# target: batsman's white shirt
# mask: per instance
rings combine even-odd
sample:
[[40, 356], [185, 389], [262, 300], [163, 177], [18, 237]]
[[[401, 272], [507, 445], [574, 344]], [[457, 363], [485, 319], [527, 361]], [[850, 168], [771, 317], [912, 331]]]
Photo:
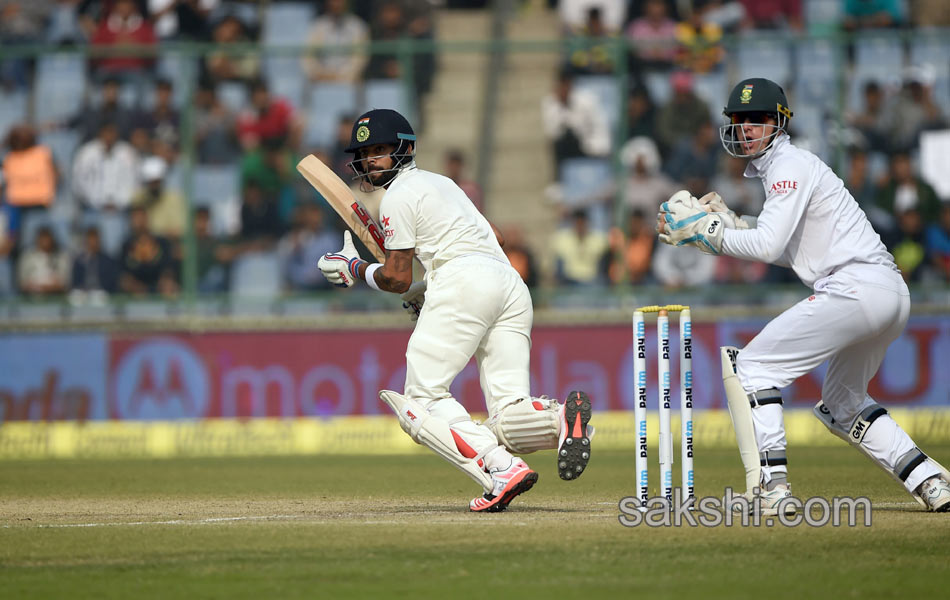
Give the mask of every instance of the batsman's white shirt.
[[527, 288], [504, 254], [489, 223], [460, 188], [449, 178], [412, 167], [400, 172], [386, 191], [380, 206], [380, 218], [384, 231], [386, 249], [393, 250], [413, 248], [426, 270], [427, 290], [424, 305], [407, 348], [407, 370], [405, 395], [421, 401], [450, 398], [449, 386], [471, 358], [476, 357], [481, 385], [490, 415], [511, 402], [529, 395], [530, 332], [533, 316], [531, 299]]
[[[816, 156], [791, 144], [786, 135], [780, 135], [764, 155], [751, 161], [744, 175], [761, 178], [767, 197], [754, 229], [724, 231], [722, 254], [791, 267], [815, 293], [790, 308], [769, 323], [739, 354], [736, 370], [746, 392], [783, 387], [827, 361], [828, 367], [822, 389], [822, 399], [837, 422], [850, 424], [860, 412], [874, 402], [867, 394], [868, 381], [875, 375], [891, 342], [901, 334], [909, 316], [910, 295], [897, 267], [862, 210], [833, 171]], [[870, 452], [892, 468], [900, 456], [914, 448], [914, 442], [889, 418], [869, 430], [868, 439], [881, 438]], [[766, 405], [753, 410], [757, 443], [760, 451], [786, 448], [781, 405]], [[910, 490], [932, 474], [934, 468], [921, 466], [904, 483]], [[765, 468], [774, 472], [785, 472], [785, 466]]]

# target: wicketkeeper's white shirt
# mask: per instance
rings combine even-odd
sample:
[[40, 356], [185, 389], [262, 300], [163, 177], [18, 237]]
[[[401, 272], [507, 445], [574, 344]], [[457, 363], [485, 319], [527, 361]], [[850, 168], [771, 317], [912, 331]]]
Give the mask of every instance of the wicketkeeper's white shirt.
[[470, 255], [485, 255], [510, 264], [498, 243], [490, 224], [461, 189], [449, 177], [412, 167], [405, 169], [397, 175], [383, 197], [380, 207], [380, 221], [384, 230], [385, 246], [388, 250], [415, 248], [417, 256], [428, 273], [454, 258]]
[[750, 162], [745, 171], [745, 177], [762, 179], [766, 193], [766, 200], [754, 228], [747, 230], [724, 229], [722, 252], [727, 255], [791, 267], [803, 282], [811, 288], [820, 279], [849, 264], [879, 264], [896, 270], [893, 257], [887, 250], [862, 210], [836, 174], [815, 155], [792, 145], [785, 134], [780, 134], [766, 153]]

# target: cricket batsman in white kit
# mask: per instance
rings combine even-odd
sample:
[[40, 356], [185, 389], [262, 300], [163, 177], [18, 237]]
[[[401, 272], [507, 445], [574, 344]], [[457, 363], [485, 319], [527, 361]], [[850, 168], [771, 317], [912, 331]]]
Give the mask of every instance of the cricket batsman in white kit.
[[[546, 397], [532, 398], [529, 392], [529, 354], [533, 309], [528, 289], [502, 250], [500, 235], [451, 179], [415, 167], [415, 136], [409, 122], [395, 110], [375, 109], [361, 115], [353, 126], [349, 151], [356, 155], [351, 165], [362, 187], [386, 188], [380, 207], [380, 221], [384, 230], [386, 257], [384, 264], [370, 264], [360, 259], [346, 231], [342, 251], [324, 255], [317, 265], [330, 282], [347, 288], [361, 278], [373, 289], [402, 294], [404, 306], [417, 320], [406, 351], [407, 371], [404, 395], [383, 389], [379, 397], [392, 408], [405, 432], [471, 477], [484, 488], [484, 494], [470, 501], [470, 511], [498, 512], [506, 509], [511, 500], [532, 487], [539, 475], [514, 455], [558, 448], [558, 471], [562, 479], [576, 479], [590, 461], [591, 403], [585, 392], [571, 392], [563, 405]], [[450, 384], [474, 355], [476, 359], [489, 416], [485, 424], [475, 423], [467, 411], [449, 392]], [[413, 283], [412, 264], [416, 256], [425, 268], [425, 281]]]
[[928, 510], [944, 512], [950, 509], [950, 476], [942, 466], [922, 452], [891, 416], [867, 394], [868, 383], [877, 371], [890, 344], [901, 334], [908, 320], [911, 298], [894, 260], [841, 180], [815, 155], [790, 144], [786, 130], [792, 114], [782, 87], [767, 79], [754, 78], [742, 81], [732, 90], [723, 114], [730, 120], [720, 131], [721, 142], [731, 156], [750, 159], [744, 176], [761, 179], [768, 197], [758, 217], [738, 217], [714, 191], [698, 200], [681, 190], [660, 206], [657, 228], [662, 242], [678, 246], [693, 245], [710, 254], [720, 254], [790, 267], [815, 292], [774, 319], [744, 349], [722, 348], [725, 391], [747, 477], [747, 497], [754, 500], [765, 513], [776, 513], [783, 498], [790, 497], [781, 389], [828, 360], [821, 399], [813, 411], [828, 429], [860, 450], [899, 483]]

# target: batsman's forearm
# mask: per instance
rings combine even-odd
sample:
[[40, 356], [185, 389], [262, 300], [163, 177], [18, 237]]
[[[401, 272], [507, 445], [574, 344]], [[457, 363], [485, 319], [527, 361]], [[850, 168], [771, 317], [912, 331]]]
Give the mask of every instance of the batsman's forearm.
[[368, 269], [375, 285], [370, 285], [384, 291], [401, 294], [407, 291], [412, 283], [412, 264], [410, 258], [407, 265], [403, 265], [403, 257], [390, 255], [389, 260], [380, 267], [370, 270], [370, 264], [361, 264], [358, 268], [358, 276], [366, 282]]

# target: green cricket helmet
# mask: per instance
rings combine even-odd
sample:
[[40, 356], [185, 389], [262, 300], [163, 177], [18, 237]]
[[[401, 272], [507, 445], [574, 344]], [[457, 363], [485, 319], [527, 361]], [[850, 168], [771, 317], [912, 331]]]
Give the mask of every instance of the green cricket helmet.
[[[780, 131], [787, 131], [788, 123], [793, 114], [788, 107], [788, 103], [784, 90], [775, 82], [762, 78], [749, 78], [738, 83], [733, 89], [722, 112], [730, 122], [720, 127], [720, 139], [727, 153], [735, 157], [754, 158], [766, 152]], [[746, 123], [764, 127], [766, 131], [761, 138], [746, 139], [741, 126]], [[769, 143], [753, 155], [742, 152], [743, 144], [756, 142], [768, 139]], [[772, 118], [775, 123], [768, 123], [767, 118]]]

